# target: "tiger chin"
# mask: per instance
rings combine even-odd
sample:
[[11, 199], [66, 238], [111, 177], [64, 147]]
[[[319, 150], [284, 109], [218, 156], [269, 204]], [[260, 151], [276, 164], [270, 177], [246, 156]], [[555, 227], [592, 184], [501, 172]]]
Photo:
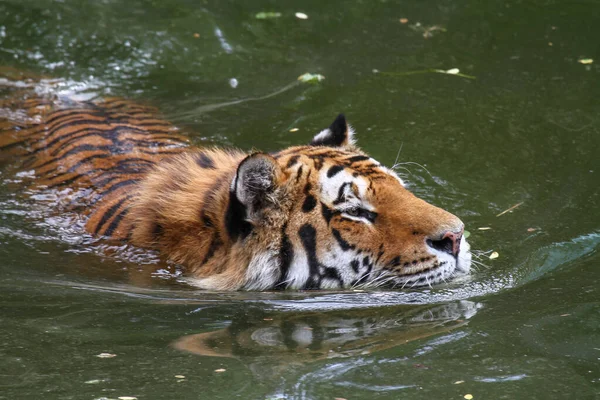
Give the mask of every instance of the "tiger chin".
[[464, 235], [464, 225], [457, 217], [414, 196], [395, 173], [367, 155], [355, 145], [354, 134], [343, 115], [339, 115], [329, 128], [317, 134], [309, 145], [293, 147], [271, 154], [260, 153], [246, 154], [215, 149], [185, 152], [160, 162], [141, 183], [130, 212], [130, 240], [134, 245], [156, 248], [187, 269], [189, 283], [205, 289], [220, 290], [325, 289], [388, 287], [407, 288], [437, 284], [469, 272], [471, 257]]

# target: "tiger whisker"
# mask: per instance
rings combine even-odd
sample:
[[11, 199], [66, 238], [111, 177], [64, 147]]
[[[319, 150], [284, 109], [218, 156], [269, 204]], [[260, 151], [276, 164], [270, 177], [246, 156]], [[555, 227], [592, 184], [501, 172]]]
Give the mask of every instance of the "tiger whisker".
[[415, 162], [407, 161], [409, 162], [398, 163], [398, 165], [411, 164], [413, 164], [418, 166], [427, 172], [432, 179], [433, 177], [433, 176], [427, 168], [420, 164], [416, 162]]
[[475, 264], [477, 266], [481, 266], [487, 269], [489, 269], [492, 267], [480, 261], [475, 260], [471, 260], [473, 264]]
[[362, 281], [370, 275], [365, 273], [352, 285], [351, 289], [353, 289], [357, 287], [361, 281]]
[[[398, 161], [401, 151], [403, 147], [403, 142], [402, 142], [399, 149], [395, 160], [393, 164], [394, 165], [396, 165]], [[394, 167], [391, 168], [394, 169]]]
[[433, 288], [427, 276], [425, 276], [426, 283], [427, 283], [430, 288]]

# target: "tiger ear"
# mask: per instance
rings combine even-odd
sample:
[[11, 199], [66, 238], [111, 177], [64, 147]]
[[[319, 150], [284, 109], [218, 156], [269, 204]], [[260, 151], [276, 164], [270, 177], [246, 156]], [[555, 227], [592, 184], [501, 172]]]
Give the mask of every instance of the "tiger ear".
[[272, 195], [278, 186], [281, 179], [282, 173], [281, 169], [274, 158], [264, 153], [254, 153], [245, 158], [238, 166], [235, 178], [232, 183], [231, 191], [239, 202], [246, 208], [248, 212], [247, 216], [251, 218], [254, 213], [269, 202], [273, 202]]
[[330, 126], [330, 127], [322, 131], [314, 137], [310, 144], [314, 146], [346, 147], [354, 146], [355, 144], [353, 129], [347, 124], [344, 114], [339, 114]]

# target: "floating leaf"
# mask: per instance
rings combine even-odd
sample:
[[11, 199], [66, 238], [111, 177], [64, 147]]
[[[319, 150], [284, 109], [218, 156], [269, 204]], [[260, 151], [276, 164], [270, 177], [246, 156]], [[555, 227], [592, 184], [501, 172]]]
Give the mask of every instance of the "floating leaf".
[[477, 229], [482, 231], [486, 230], [490, 230], [493, 228], [489, 227], [480, 227]]
[[185, 379], [185, 376], [183, 375], [175, 375], [174, 377], [178, 379]]
[[222, 368], [214, 370], [214, 372], [218, 373], [222, 373], [226, 371], [226, 369]]
[[446, 29], [442, 26], [438, 25], [426, 26], [423, 25], [419, 22], [409, 26], [411, 29], [422, 34], [424, 38], [430, 38], [435, 34], [433, 33], [442, 32], [446, 32]]
[[495, 259], [499, 257], [499, 253], [498, 252], [494, 252], [490, 254], [489, 259]]
[[464, 238], [466, 239], [470, 237], [471, 233], [469, 231], [465, 230], [463, 234]]
[[457, 384], [461, 384], [465, 382], [462, 380], [461, 380], [454, 382], [455, 386]]
[[300, 129], [298, 128], [293, 128], [288, 131], [290, 132], [296, 132]]
[[298, 13], [295, 13], [295, 15], [298, 19], [302, 19], [304, 20], [308, 19], [308, 15], [304, 13], [300, 12], [296, 12]]
[[101, 353], [97, 355], [96, 356], [96, 357], [101, 358], [113, 358], [117, 356], [116, 354], [108, 353]]
[[318, 74], [305, 73], [297, 78], [299, 81], [307, 83], [317, 83], [325, 79], [326, 78], [322, 75]]
[[585, 65], [592, 64], [594, 60], [590, 58], [582, 58], [584, 59], [579, 59], [578, 62]]
[[120, 400], [137, 400], [137, 397], [129, 396], [121, 396], [117, 398]]
[[455, 76], [473, 80], [477, 78], [474, 76], [461, 73], [457, 68], [449, 69], [450, 70], [435, 69], [431, 68], [431, 69], [420, 70], [400, 72], [381, 72], [385, 75], [398, 76], [406, 76], [419, 74], [436, 73]]
[[405, 24], [408, 23], [408, 19], [406, 18], [400, 18], [400, 20], [399, 20], [401, 24]]
[[473, 399], [473, 395], [471, 394], [465, 394], [464, 397], [464, 399], [469, 400]]
[[255, 15], [256, 20], [257, 19], [269, 19], [278, 18], [282, 16], [283, 15], [279, 12], [260, 12]]

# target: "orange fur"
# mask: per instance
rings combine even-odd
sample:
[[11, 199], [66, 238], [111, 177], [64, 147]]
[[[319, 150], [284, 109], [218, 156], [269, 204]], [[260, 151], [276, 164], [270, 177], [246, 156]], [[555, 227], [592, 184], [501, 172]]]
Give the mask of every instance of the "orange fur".
[[[292, 147], [270, 155], [259, 153], [249, 155], [238, 150], [196, 149], [167, 122], [158, 118], [156, 110], [120, 99], [110, 99], [94, 102], [34, 96], [24, 99], [20, 90], [0, 104], [0, 148], [25, 156], [24, 167], [36, 171], [35, 187], [41, 190], [70, 188], [70, 207], [87, 218], [86, 228], [90, 233], [113, 240], [127, 241], [137, 246], [156, 249], [173, 261], [184, 266], [193, 283], [205, 288], [224, 290], [286, 288], [326, 288], [356, 286], [377, 286], [386, 282], [396, 286], [429, 284], [451, 277], [466, 254], [455, 252], [464, 241], [461, 237], [463, 226], [458, 218], [417, 198], [405, 189], [397, 176], [361, 151], [354, 143], [353, 132], [341, 116], [326, 130], [316, 136], [311, 145]], [[461, 266], [468, 269], [468, 259]]]

